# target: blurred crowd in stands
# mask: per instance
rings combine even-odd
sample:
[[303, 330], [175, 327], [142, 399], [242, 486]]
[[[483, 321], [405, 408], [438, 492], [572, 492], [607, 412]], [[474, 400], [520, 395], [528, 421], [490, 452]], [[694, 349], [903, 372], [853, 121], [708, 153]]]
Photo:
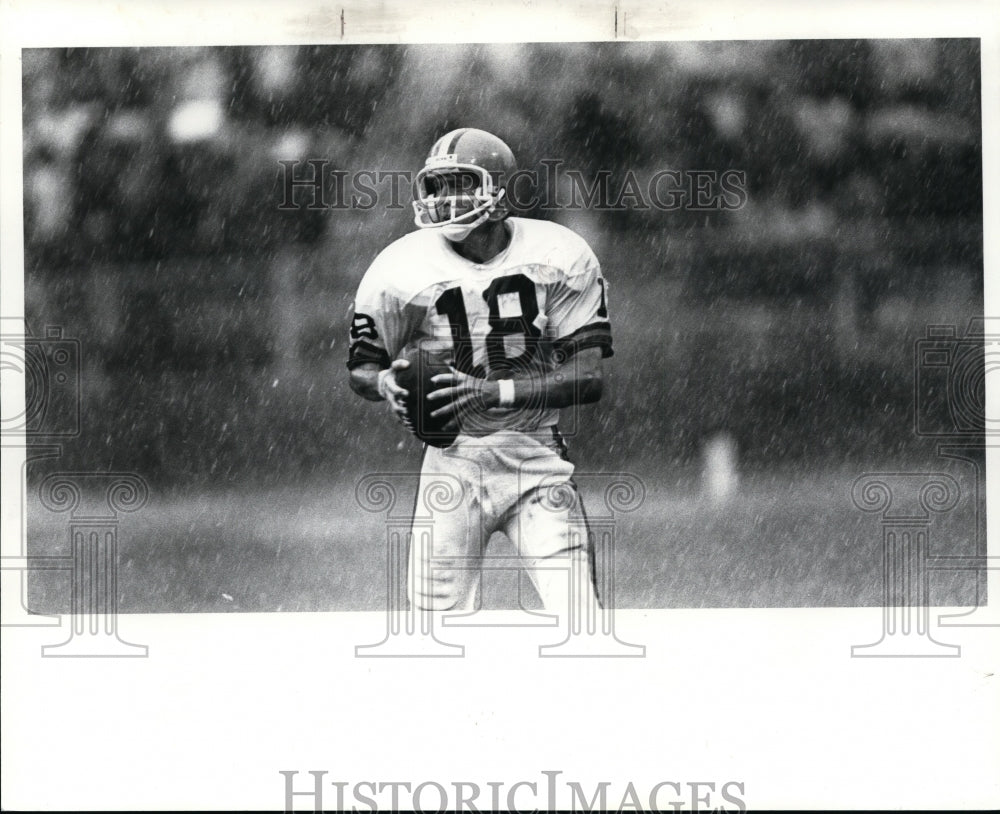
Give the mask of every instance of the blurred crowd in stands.
[[[350, 297], [363, 270], [385, 242], [412, 228], [408, 209], [333, 211], [310, 206], [310, 189], [295, 189], [300, 208], [284, 208], [286, 162], [321, 158], [340, 171], [416, 170], [433, 139], [455, 126], [478, 126], [504, 137], [527, 170], [554, 159], [588, 177], [632, 173], [643, 183], [662, 170], [736, 170], [745, 174], [745, 197], [736, 211], [623, 207], [604, 211], [548, 213], [538, 206], [525, 215], [562, 219], [588, 236], [604, 263], [618, 304], [620, 345], [642, 359], [656, 352], [718, 361], [719, 381], [674, 396], [716, 402], [729, 370], [771, 366], [794, 381], [801, 340], [777, 340], [781, 325], [800, 337], [799, 324], [818, 332], [817, 344], [852, 368], [886, 354], [869, 332], [882, 329], [897, 340], [888, 356], [905, 362], [923, 322], [982, 312], [982, 202], [979, 46], [973, 39], [471, 45], [336, 46], [25, 50], [23, 54], [24, 183], [27, 313], [38, 322], [64, 324], [99, 350], [91, 373], [167, 368], [217, 369], [236, 382], [242, 369], [340, 364]], [[652, 289], [670, 300], [670, 308], [645, 312], [641, 300]], [[738, 356], [705, 332], [706, 323], [717, 334], [737, 332]], [[898, 368], [889, 387], [898, 402], [910, 370]]]

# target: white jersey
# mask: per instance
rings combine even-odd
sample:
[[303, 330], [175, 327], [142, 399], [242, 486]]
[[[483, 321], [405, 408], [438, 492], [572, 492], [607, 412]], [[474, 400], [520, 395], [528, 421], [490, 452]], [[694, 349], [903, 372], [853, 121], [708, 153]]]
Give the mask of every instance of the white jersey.
[[[606, 301], [606, 287], [598, 261], [586, 241], [568, 229], [552, 222], [512, 217], [507, 219], [513, 233], [507, 249], [486, 263], [475, 263], [460, 256], [438, 230], [420, 229], [397, 240], [379, 254], [366, 273], [357, 292], [350, 342], [349, 369], [369, 362], [387, 368], [391, 360], [417, 348], [436, 350], [463, 373], [492, 379], [509, 378], [552, 370], [586, 347], [600, 347], [605, 358], [613, 353]], [[490, 423], [501, 429], [530, 432], [556, 424], [558, 410], [530, 408], [514, 410], [491, 410]]]

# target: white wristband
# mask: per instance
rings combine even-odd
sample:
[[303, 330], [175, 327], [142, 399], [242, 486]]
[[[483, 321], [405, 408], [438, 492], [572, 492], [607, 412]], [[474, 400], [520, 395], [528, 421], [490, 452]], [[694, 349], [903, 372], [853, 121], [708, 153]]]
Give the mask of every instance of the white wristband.
[[498, 381], [499, 389], [499, 407], [504, 408], [514, 407], [515, 389], [514, 381], [510, 379], [503, 379]]

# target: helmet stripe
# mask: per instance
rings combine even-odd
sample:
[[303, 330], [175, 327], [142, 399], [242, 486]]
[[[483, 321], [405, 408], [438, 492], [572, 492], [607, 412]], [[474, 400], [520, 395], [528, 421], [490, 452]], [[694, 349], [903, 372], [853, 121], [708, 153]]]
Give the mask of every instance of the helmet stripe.
[[436, 156], [442, 153], [442, 149], [444, 146], [445, 138], [443, 137], [437, 140], [431, 150], [429, 156]]
[[447, 148], [442, 152], [445, 154], [454, 153], [456, 149], [459, 139], [468, 132], [469, 128], [463, 128], [456, 131], [455, 132]]

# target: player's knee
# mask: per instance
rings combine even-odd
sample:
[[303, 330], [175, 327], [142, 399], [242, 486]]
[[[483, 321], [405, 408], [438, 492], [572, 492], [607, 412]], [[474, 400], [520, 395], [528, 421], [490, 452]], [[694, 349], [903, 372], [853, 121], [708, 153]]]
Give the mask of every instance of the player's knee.
[[585, 547], [583, 534], [572, 526], [565, 515], [559, 516], [548, 514], [543, 510], [527, 510], [518, 520], [518, 527], [514, 536], [521, 556], [548, 558], [565, 557]]

